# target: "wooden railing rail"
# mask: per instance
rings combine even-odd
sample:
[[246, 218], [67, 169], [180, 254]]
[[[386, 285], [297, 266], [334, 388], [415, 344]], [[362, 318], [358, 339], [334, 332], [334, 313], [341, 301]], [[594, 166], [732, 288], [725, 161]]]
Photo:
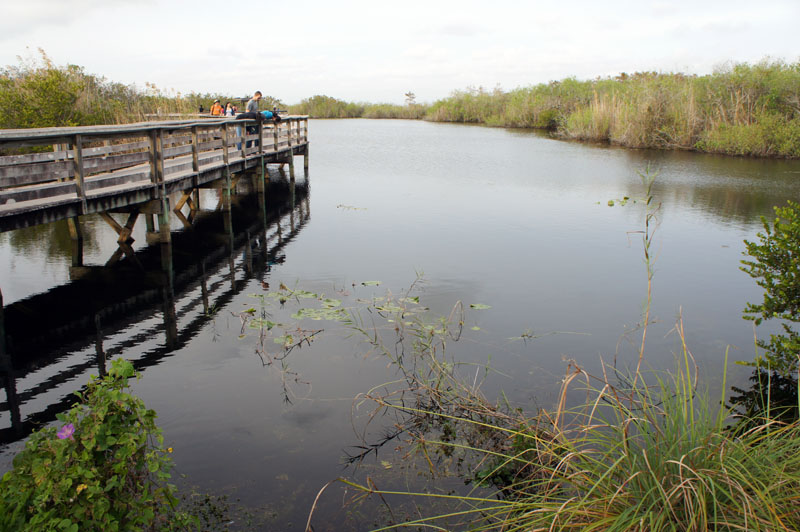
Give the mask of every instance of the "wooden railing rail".
[[261, 123], [256, 132], [251, 131], [258, 123], [254, 120], [214, 119], [133, 124], [114, 126], [94, 126], [21, 130], [0, 130], [0, 154], [19, 148], [32, 148], [38, 152], [19, 155], [0, 155], [0, 218], [14, 205], [28, 202], [80, 200], [85, 210], [87, 198], [112, 188], [154, 186], [164, 191], [164, 182], [258, 157], [285, 152], [295, 154], [294, 148], [308, 143], [308, 116], [289, 116], [276, 123], [269, 121]]

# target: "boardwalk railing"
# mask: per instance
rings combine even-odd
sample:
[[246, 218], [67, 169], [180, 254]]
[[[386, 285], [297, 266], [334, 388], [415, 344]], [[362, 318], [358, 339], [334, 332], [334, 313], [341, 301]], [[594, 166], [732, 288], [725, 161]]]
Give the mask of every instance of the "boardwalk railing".
[[294, 155], [307, 155], [308, 135], [308, 116], [290, 116], [277, 123], [251, 120], [219, 119], [143, 123], [112, 126], [95, 126], [14, 130], [0, 130], [0, 154], [22, 147], [39, 149], [40, 153], [0, 156], [0, 232], [76, 216], [106, 211], [157, 199], [177, 191], [195, 188], [222, 177], [223, 171], [236, 172], [268, 162], [291, 162]]

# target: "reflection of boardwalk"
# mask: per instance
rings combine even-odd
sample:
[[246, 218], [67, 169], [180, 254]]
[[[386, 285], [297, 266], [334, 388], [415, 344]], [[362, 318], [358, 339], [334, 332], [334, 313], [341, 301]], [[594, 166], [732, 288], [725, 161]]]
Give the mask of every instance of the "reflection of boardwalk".
[[267, 188], [237, 198], [230, 210], [196, 211], [191, 229], [176, 233], [160, 245], [146, 248], [107, 267], [84, 267], [81, 279], [8, 306], [4, 311], [9, 354], [4, 357], [0, 371], [7, 399], [0, 404], [0, 442], [10, 442], [25, 436], [39, 424], [53, 420], [56, 413], [64, 411], [74, 400], [70, 392], [84, 385], [90, 373], [104, 372], [106, 358], [120, 355], [132, 360], [139, 370], [154, 365], [194, 337], [208, 320], [213, 309], [223, 307], [245, 287], [247, 279], [263, 276], [273, 265], [282, 261], [281, 249], [298, 234], [311, 215], [306, 185], [278, 179], [270, 182]]

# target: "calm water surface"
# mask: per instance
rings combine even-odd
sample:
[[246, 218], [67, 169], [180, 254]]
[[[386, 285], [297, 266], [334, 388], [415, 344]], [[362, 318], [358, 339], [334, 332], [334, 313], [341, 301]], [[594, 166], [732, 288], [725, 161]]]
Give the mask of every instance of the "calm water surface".
[[[253, 296], [283, 284], [345, 300], [345, 305], [408, 288], [423, 271], [419, 299], [436, 315], [447, 315], [457, 301], [490, 305], [490, 310], [467, 310], [468, 335], [450, 350], [459, 361], [490, 362], [499, 372], [484, 385], [489, 397], [502, 391], [523, 407], [551, 404], [569, 358], [595, 372], [603, 360], [625, 367], [635, 362], [636, 331], [648, 287], [640, 232], [645, 221], [642, 204], [608, 207], [608, 200], [644, 194], [639, 175], [648, 165], [658, 173], [653, 195], [661, 205], [654, 241], [653, 318], [646, 361], [652, 368], [672, 368], [680, 340], [671, 331], [679, 314], [683, 316], [687, 340], [712, 391], [720, 388], [724, 353], [729, 345], [731, 361], [753, 358], [753, 324], [740, 319], [745, 302], [761, 300], [760, 289], [739, 269], [744, 239], [752, 239], [774, 206], [800, 197], [800, 163], [622, 149], [556, 141], [534, 132], [406, 121], [311, 121], [311, 171], [308, 181], [299, 178], [293, 207], [286, 183], [267, 197], [272, 219], [266, 255], [250, 266], [242, 243], [227, 258], [208, 261], [209, 312], [204, 312], [199, 271], [176, 280], [176, 334], [171, 337], [161, 298], [107, 318], [101, 329], [107, 354], [136, 360], [144, 375], [132, 387], [157, 413], [184, 485], [240, 500], [260, 528], [302, 530], [314, 497], [325, 483], [339, 476], [380, 479], [387, 486], [406, 482], [380, 461], [399, 463], [403, 452], [387, 448], [358, 471], [342, 467], [342, 456], [360, 441], [352, 427], [363, 428], [368, 406], [354, 407], [353, 397], [397, 376], [390, 366], [331, 323], [303, 321], [303, 328], [326, 330], [281, 362], [274, 342], [260, 357], [257, 331], [242, 329], [241, 311], [260, 305]], [[109, 284], [136, 283], [136, 275], [111, 271], [76, 295], [70, 292], [70, 243], [65, 224], [52, 225], [0, 235], [0, 286], [7, 309], [49, 309], [26, 318], [45, 331], [64, 314], [110, 306]], [[94, 374], [95, 331], [90, 325], [87, 332], [50, 345], [16, 382], [22, 419], [51, 420], [55, 406]], [[221, 230], [214, 191], [203, 191], [206, 227], [174, 233], [176, 270], [197, 262], [198, 249], [212, 254]], [[333, 487], [321, 500], [314, 529], [367, 528], [381, 513], [341, 510], [344, 491]], [[84, 263], [102, 265], [115, 250], [114, 234], [99, 218], [82, 220], [87, 234]], [[238, 239], [258, 217], [256, 204], [244, 197], [235, 209], [234, 230]], [[21, 443], [6, 429], [2, 458], [5, 469]], [[267, 309], [276, 321], [291, 322], [291, 304]], [[729, 369], [729, 381], [743, 383], [749, 373], [736, 365]], [[145, 262], [144, 229], [137, 226], [136, 247]], [[7, 402], [1, 427], [13, 424]], [[524, 342], [513, 339], [525, 333], [538, 338]]]

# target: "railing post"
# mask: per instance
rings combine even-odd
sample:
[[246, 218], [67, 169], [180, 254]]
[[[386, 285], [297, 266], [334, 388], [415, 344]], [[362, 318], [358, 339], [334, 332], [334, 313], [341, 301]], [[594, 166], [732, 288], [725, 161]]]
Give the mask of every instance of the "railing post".
[[290, 172], [290, 178], [293, 184], [295, 179], [294, 164], [294, 151], [292, 145], [293, 130], [294, 130], [293, 124], [294, 120], [290, 118], [287, 124], [287, 135], [289, 151], [288, 157], [288, 161]]
[[304, 140], [307, 144], [308, 140], [308, 118], [305, 118], [304, 121]]
[[241, 156], [244, 161], [247, 156], [247, 152], [246, 148], [247, 144], [246, 142], [247, 130], [247, 126], [236, 126], [236, 130], [238, 138], [238, 147]]
[[274, 151], [277, 153], [279, 149], [279, 132], [280, 122], [274, 122], [273, 125], [274, 148]]
[[77, 195], [82, 203], [82, 211], [85, 213], [87, 209], [87, 204], [85, 187], [84, 182], [84, 172], [82, 156], [82, 138], [80, 134], [76, 134], [74, 137], [73, 144], [74, 155], [73, 159], [74, 171], [74, 175]]
[[192, 157], [192, 164], [193, 172], [199, 173], [199, 155], [198, 138], [199, 138], [197, 126], [192, 126], [191, 131]]
[[151, 182], [156, 185], [156, 192], [155, 197], [160, 198], [165, 195], [164, 178], [163, 143], [162, 132], [160, 128], [151, 131], [150, 138], [150, 154], [151, 176]]
[[228, 134], [228, 123], [223, 124], [222, 133], [223, 155], [223, 161], [227, 168], [229, 164], [229, 157]]
[[259, 154], [263, 154], [263, 136], [264, 124], [263, 122], [258, 124], [258, 142], [259, 148], [258, 152]]

